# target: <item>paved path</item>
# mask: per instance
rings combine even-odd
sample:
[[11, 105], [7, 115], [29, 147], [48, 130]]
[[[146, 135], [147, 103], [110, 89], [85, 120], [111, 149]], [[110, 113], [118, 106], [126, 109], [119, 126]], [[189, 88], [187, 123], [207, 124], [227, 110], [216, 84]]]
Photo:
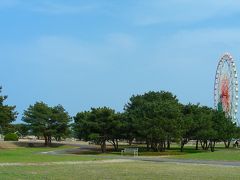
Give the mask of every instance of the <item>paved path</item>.
[[[152, 162], [157, 162], [176, 163], [193, 164], [212, 165], [217, 166], [215, 165], [224, 166], [235, 166], [240, 167], [240, 161], [221, 161], [203, 160], [183, 159], [177, 159], [162, 157], [150, 156], [152, 157], [146, 156], [140, 156], [136, 157], [130, 156], [108, 155], [85, 155], [83, 156], [88, 156], [96, 158], [113, 159], [111, 160], [117, 159], [130, 160]], [[87, 145], [80, 145], [80, 147], [78, 148], [61, 150], [45, 152], [43, 152], [41, 153], [56, 155], [76, 154], [83, 151], [96, 150], [96, 148], [95, 146]]]
[[119, 163], [132, 162], [135, 160], [121, 159], [113, 159], [109, 160], [105, 160], [91, 161], [68, 161], [52, 162], [47, 162], [31, 163], [0, 163], [0, 167], [9, 166], [38, 166], [55, 165], [68, 165], [85, 164], [97, 164], [114, 163]]
[[[59, 155], [64, 154], [77, 154], [81, 152], [94, 151], [98, 151], [97, 147], [95, 146], [89, 145], [72, 145], [75, 146], [76, 148], [69, 149], [65, 149], [52, 151], [40, 152], [43, 154]], [[72, 146], [71, 144], [67, 144], [65, 145], [70, 145]]]
[[134, 159], [138, 159], [142, 161], [161, 162], [163, 162], [178, 163], [195, 164], [212, 165], [229, 166], [239, 166], [240, 168], [240, 163], [238, 160], [237, 162], [231, 161], [219, 161], [205, 160], [201, 160], [185, 159], [179, 159], [163, 158], [158, 158], [150, 157], [152, 158], [146, 157], [138, 157], [140, 158], [136, 158]]

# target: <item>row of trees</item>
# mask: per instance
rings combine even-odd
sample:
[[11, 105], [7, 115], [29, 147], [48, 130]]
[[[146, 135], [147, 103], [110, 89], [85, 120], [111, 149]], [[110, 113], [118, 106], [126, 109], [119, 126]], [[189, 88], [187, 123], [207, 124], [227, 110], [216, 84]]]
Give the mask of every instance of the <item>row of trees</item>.
[[227, 148], [228, 148], [232, 139], [239, 137], [237, 125], [224, 115], [224, 113], [205, 106], [195, 105], [191, 104], [185, 105], [180, 104], [175, 96], [168, 92], [160, 91], [162, 92], [149, 92], [142, 95], [132, 96], [128, 104], [125, 105], [125, 113], [115, 113], [113, 110], [106, 107], [94, 109], [93, 107], [90, 111], [80, 112], [74, 118], [74, 123], [73, 127], [75, 134], [79, 139], [90, 140], [100, 144], [103, 152], [106, 150], [106, 142], [110, 141], [117, 150], [118, 146], [118, 140], [123, 139], [128, 140], [130, 144], [134, 139], [146, 143], [147, 150], [164, 151], [170, 148], [170, 142], [179, 142], [182, 151], [185, 144], [186, 144], [191, 140], [196, 140], [196, 148], [197, 150], [200, 143], [202, 149], [214, 151], [215, 143], [222, 140]]
[[[26, 123], [17, 124], [13, 124], [18, 114], [15, 110], [16, 107], [14, 106], [5, 105], [5, 102], [8, 96], [1, 95], [0, 98], [0, 134], [16, 133], [21, 136], [32, 135], [39, 137], [44, 137], [45, 141], [45, 145], [50, 144], [53, 136], [56, 140], [60, 140], [66, 137], [70, 134], [70, 122], [72, 118], [69, 115], [63, 107], [63, 106], [59, 105], [52, 107], [50, 107], [46, 104], [42, 102], [38, 102], [33, 105], [30, 105], [28, 109], [24, 112], [22, 120]], [[2, 87], [0, 87], [0, 94], [2, 91]]]
[[176, 96], [169, 92], [162, 91], [160, 92], [149, 92], [142, 95], [132, 96], [124, 108], [124, 112], [119, 113], [107, 107], [96, 108], [92, 108], [88, 111], [80, 112], [73, 118], [74, 122], [71, 124], [72, 119], [66, 111], [61, 105], [50, 107], [46, 104], [42, 102], [38, 102], [33, 105], [30, 105], [28, 109], [24, 111], [22, 120], [26, 124], [11, 125], [17, 114], [14, 106], [3, 105], [3, 101], [8, 97], [4, 96], [0, 96], [0, 126], [6, 131], [11, 128], [19, 132], [23, 135], [30, 134], [39, 137], [44, 137], [46, 146], [50, 144], [53, 136], [56, 140], [60, 140], [72, 134], [79, 139], [88, 141], [92, 141], [100, 145], [103, 152], [106, 152], [106, 143], [111, 142], [116, 151], [118, 148], [118, 142], [121, 140], [127, 140], [131, 146], [133, 140], [145, 143], [148, 150], [163, 151], [170, 148], [171, 142], [179, 142], [182, 152], [185, 144], [192, 140], [196, 140], [196, 149], [200, 148], [207, 150], [210, 148], [214, 152], [215, 142], [224, 141], [226, 147], [228, 148], [232, 138], [239, 138], [239, 128], [231, 120], [225, 116], [224, 112], [220, 112], [208, 107], [192, 104], [184, 105], [179, 102]]

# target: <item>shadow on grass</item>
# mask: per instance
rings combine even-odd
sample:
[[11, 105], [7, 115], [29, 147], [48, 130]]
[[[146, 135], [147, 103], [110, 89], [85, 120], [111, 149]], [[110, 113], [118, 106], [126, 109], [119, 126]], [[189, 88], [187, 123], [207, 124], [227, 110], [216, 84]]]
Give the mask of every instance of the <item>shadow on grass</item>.
[[[129, 146], [125, 145], [121, 145], [117, 151], [114, 150], [112, 146], [108, 146], [107, 149], [108, 150], [104, 153], [101, 152], [100, 148], [86, 150], [85, 148], [84, 150], [78, 149], [80, 150], [76, 152], [72, 152], [72, 154], [81, 155], [121, 155], [121, 150], [123, 150], [125, 148], [138, 148], [139, 154], [139, 156], [169, 156], [182, 155], [191, 154], [204, 153], [208, 151], [200, 150], [195, 150], [195, 147], [186, 147], [183, 152], [181, 152], [179, 147], [173, 147], [162, 152], [157, 152], [152, 150], [148, 151], [146, 147], [144, 147], [136, 145]], [[133, 155], [133, 153], [124, 153], [124, 155]]]
[[15, 141], [17, 142], [10, 142], [19, 147], [27, 147], [32, 148], [30, 147], [39, 148], [37, 147], [41, 148], [44, 147], [57, 148], [65, 145], [63, 144], [53, 143], [49, 144], [51, 145], [45, 146], [45, 144], [41, 142], [21, 142]]
[[74, 152], [71, 154], [80, 155], [100, 155], [105, 154], [99, 151], [80, 151], [78, 152]]

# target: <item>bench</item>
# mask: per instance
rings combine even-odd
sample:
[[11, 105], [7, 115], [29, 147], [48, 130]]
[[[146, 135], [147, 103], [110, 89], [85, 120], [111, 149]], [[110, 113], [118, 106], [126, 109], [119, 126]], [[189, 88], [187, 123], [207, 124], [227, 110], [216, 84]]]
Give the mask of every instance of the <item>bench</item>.
[[124, 153], [133, 153], [135, 158], [135, 156], [138, 156], [138, 148], [124, 148], [124, 150], [121, 150], [121, 155], [124, 155]]

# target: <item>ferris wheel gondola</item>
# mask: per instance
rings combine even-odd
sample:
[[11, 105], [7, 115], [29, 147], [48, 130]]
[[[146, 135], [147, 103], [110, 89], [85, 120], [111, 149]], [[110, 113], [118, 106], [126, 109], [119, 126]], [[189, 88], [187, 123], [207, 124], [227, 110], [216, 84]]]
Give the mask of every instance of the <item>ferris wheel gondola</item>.
[[238, 79], [236, 65], [232, 57], [229, 53], [227, 53], [223, 55], [218, 64], [215, 78], [214, 91], [214, 105], [216, 109], [220, 111], [224, 111], [227, 117], [231, 118], [233, 122], [238, 123], [236, 124], [240, 125], [237, 118], [238, 106]]

